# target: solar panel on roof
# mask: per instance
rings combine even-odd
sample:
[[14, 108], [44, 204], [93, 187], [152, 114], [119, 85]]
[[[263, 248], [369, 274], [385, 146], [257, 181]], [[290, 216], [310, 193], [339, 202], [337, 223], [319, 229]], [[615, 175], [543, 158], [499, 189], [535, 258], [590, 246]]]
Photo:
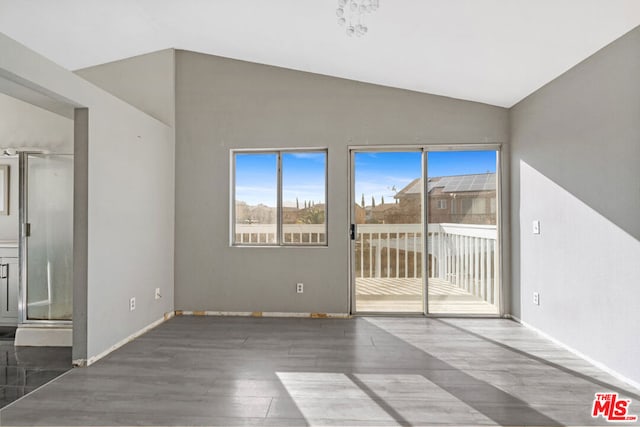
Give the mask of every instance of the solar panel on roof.
[[[427, 191], [430, 192], [435, 188], [442, 188], [443, 193], [444, 192], [485, 191], [496, 190], [496, 177], [495, 173], [488, 173], [486, 174], [464, 175], [438, 177], [428, 178]], [[422, 179], [405, 188], [404, 193], [420, 193], [422, 186]]]
[[439, 181], [438, 181], [436, 186], [444, 186], [443, 191], [446, 192], [480, 191], [495, 190], [495, 174], [477, 174], [475, 175], [444, 177]]

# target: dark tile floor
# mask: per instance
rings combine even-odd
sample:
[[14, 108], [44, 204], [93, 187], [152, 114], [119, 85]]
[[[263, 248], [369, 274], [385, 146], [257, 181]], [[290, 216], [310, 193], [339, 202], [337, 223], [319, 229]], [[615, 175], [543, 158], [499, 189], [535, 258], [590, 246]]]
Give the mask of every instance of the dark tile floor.
[[71, 347], [15, 347], [12, 339], [0, 339], [0, 408], [2, 408], [71, 369]]

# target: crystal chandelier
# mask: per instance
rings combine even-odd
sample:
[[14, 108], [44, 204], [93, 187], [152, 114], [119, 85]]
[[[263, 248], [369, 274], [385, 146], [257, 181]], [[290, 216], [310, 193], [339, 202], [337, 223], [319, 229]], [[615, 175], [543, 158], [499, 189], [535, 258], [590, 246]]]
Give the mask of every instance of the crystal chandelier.
[[367, 33], [368, 29], [365, 23], [365, 16], [379, 8], [379, 0], [338, 0], [338, 7], [336, 11], [336, 14], [338, 18], [338, 24], [346, 27], [346, 34], [350, 36], [361, 36]]

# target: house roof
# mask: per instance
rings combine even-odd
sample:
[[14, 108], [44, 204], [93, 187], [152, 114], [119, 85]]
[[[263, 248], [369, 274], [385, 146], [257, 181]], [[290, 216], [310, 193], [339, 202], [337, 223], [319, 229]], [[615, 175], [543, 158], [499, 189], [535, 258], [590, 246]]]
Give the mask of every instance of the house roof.
[[[484, 174], [475, 174], [438, 177], [429, 178], [428, 183], [428, 190], [429, 194], [434, 188], [442, 188], [442, 192], [451, 193], [474, 191], [496, 191], [496, 173], [486, 173]], [[422, 185], [422, 178], [416, 178], [409, 184], [398, 192], [395, 197], [400, 198], [412, 194], [420, 194]]]

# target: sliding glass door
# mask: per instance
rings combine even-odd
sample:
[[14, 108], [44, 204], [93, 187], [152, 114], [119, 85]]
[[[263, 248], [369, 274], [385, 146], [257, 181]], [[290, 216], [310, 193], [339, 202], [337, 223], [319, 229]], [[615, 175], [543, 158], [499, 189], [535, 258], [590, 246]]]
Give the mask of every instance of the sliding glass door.
[[436, 146], [394, 151], [390, 150], [354, 149], [351, 153], [352, 177], [351, 220], [352, 313], [421, 313], [433, 315], [499, 315], [499, 234], [498, 225], [499, 203], [498, 150]]
[[415, 313], [424, 313], [423, 254], [423, 217], [421, 183], [423, 152], [419, 151], [357, 151], [353, 153], [352, 163], [354, 174], [354, 195], [352, 205], [353, 224], [352, 229], [354, 299], [356, 312]]
[[497, 273], [498, 259], [498, 244], [497, 151], [447, 151], [443, 152], [429, 152], [427, 165], [428, 181], [427, 189], [428, 247], [428, 313], [442, 315], [486, 314], [493, 315], [499, 314]]

